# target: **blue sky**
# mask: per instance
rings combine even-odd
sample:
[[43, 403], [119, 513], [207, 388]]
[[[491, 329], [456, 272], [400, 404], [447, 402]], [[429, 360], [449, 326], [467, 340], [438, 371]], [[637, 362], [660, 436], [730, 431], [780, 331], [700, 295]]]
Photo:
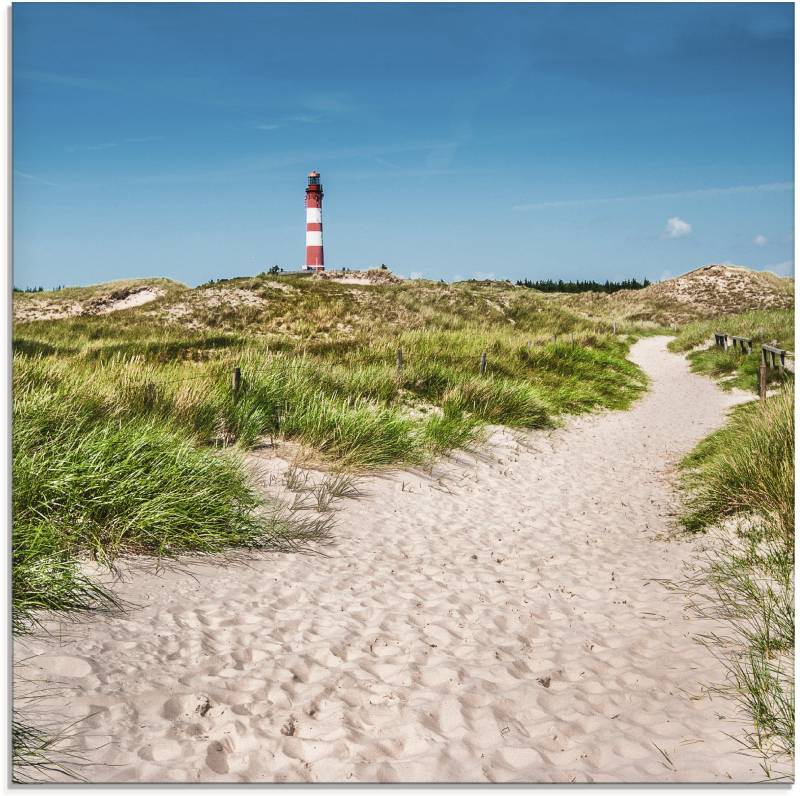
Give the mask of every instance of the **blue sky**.
[[159, 4], [23, 4], [13, 6], [14, 278], [16, 286], [90, 283], [134, 276], [167, 276], [193, 285], [214, 278], [256, 273], [271, 266], [296, 267], [304, 261], [304, 188], [307, 171], [319, 169], [326, 194], [323, 215], [327, 265], [359, 268], [388, 263], [397, 273], [435, 278], [665, 278], [711, 261], [793, 273], [793, 8], [791, 4]]

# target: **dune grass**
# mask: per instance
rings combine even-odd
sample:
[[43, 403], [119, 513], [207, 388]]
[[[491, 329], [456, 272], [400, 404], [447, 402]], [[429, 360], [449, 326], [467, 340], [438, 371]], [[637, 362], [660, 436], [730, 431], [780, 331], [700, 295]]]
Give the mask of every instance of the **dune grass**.
[[75, 780], [83, 779], [70, 764], [69, 755], [54, 751], [54, 748], [63, 741], [59, 732], [48, 732], [30, 725], [19, 718], [19, 711], [14, 711], [11, 728], [12, 781], [16, 783], [40, 784], [51, 780], [53, 774], [65, 774]]
[[753, 338], [754, 346], [776, 339], [780, 348], [794, 349], [794, 309], [776, 309], [774, 310], [755, 310], [736, 314], [720, 315], [690, 323], [683, 326], [669, 346], [671, 350], [678, 352], [688, 351], [713, 339], [714, 332], [719, 332]]
[[734, 409], [727, 425], [701, 442], [684, 461], [684, 483], [689, 492], [683, 523], [688, 530], [702, 530], [731, 516], [759, 513], [782, 535], [792, 538], [794, 528], [794, 424], [793, 411], [794, 389], [788, 385], [776, 395], [763, 402], [749, 402]]
[[722, 527], [723, 531], [688, 586], [701, 613], [725, 619], [730, 632], [726, 638], [710, 638], [709, 642], [724, 649], [731, 690], [748, 711], [754, 725], [744, 742], [762, 755], [768, 776], [781, 775], [786, 760], [794, 756], [794, 392], [790, 384], [764, 402], [751, 402], [735, 409], [725, 427], [707, 438], [682, 462], [683, 482], [687, 494], [682, 521], [687, 530], [695, 532]]
[[88, 556], [109, 566], [121, 553], [146, 553], [164, 557], [186, 551], [216, 552], [228, 546], [264, 546], [291, 532], [263, 508], [249, 486], [242, 467], [233, 456], [221, 456], [204, 447], [182, 430], [161, 424], [157, 419], [103, 417], [100, 406], [79, 400], [60, 389], [46, 388], [16, 395], [13, 422], [13, 600], [15, 624], [18, 628], [31, 620], [37, 610], [66, 611], [114, 605], [113, 596], [82, 574], [77, 561]]
[[[481, 423], [498, 423], [527, 428], [550, 427], [559, 413], [626, 407], [645, 387], [642, 371], [625, 359], [627, 345], [609, 335], [577, 334], [574, 343], [527, 339], [505, 329], [463, 329], [405, 333], [392, 340], [359, 338], [342, 347], [332, 344], [281, 346], [236, 343], [216, 349], [202, 336], [193, 340], [184, 357], [164, 358], [170, 344], [161, 330], [157, 339], [135, 342], [132, 353], [122, 353], [116, 340], [107, 341], [111, 351], [104, 351], [103, 339], [74, 339], [72, 355], [19, 351], [15, 355], [15, 385], [60, 384], [66, 393], [80, 395], [96, 416], [157, 418], [201, 437], [205, 442], [250, 446], [266, 435], [297, 440], [337, 463], [353, 467], [422, 462], [432, 454], [464, 444]], [[234, 366], [242, 370], [242, 391], [234, 398], [229, 382]], [[478, 374], [481, 352], [487, 351], [488, 365], [485, 375]], [[399, 374], [395, 365], [397, 347], [403, 349], [404, 367]], [[63, 352], [63, 343], [50, 332], [49, 345]], [[430, 413], [447, 415], [446, 423]], [[429, 410], [423, 419], [418, 410]]]
[[[779, 347], [792, 351], [794, 346], [794, 310], [779, 309], [775, 310], [759, 310], [695, 321], [684, 326], [670, 345], [670, 349], [677, 352], [689, 352], [688, 357], [692, 370], [719, 379], [722, 388], [728, 390], [735, 388], [758, 392], [758, 371], [761, 353], [761, 344], [776, 341]], [[700, 350], [692, 351], [695, 347], [712, 342], [715, 331], [753, 339], [752, 353], [748, 355], [730, 347], [727, 351], [713, 345]], [[767, 372], [767, 385], [777, 386], [793, 380], [793, 373], [770, 368]]]

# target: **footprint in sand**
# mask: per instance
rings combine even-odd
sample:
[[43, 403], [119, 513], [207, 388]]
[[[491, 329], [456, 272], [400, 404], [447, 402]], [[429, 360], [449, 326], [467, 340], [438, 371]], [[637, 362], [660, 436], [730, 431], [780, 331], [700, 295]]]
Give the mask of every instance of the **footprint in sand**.
[[179, 743], [174, 740], [165, 739], [153, 744], [145, 746], [139, 751], [139, 755], [142, 759], [158, 763], [172, 760], [178, 757], [181, 752], [181, 747]]
[[213, 771], [218, 774], [225, 774], [229, 772], [229, 767], [227, 759], [228, 753], [230, 751], [228, 742], [212, 741], [207, 748], [206, 761], [206, 765]]
[[174, 721], [181, 719], [195, 718], [197, 716], [204, 717], [213, 706], [210, 700], [206, 695], [186, 694], [173, 696], [165, 701], [161, 709], [161, 716], [166, 719]]
[[81, 658], [72, 656], [61, 655], [59, 656], [42, 656], [38, 658], [36, 662], [43, 670], [49, 674], [64, 677], [71, 677], [75, 678], [84, 677], [92, 672], [92, 667], [90, 663]]

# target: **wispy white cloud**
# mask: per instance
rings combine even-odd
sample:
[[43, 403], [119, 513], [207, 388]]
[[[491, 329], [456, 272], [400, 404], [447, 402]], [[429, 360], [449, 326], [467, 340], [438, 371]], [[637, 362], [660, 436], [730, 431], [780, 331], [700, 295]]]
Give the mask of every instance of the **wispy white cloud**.
[[761, 247], [765, 246], [768, 243], [768, 239], [762, 234], [758, 234], [753, 241], [754, 244]]
[[137, 138], [126, 138], [115, 141], [104, 142], [99, 144], [83, 145], [73, 145], [65, 147], [65, 151], [69, 152], [88, 151], [100, 151], [114, 148], [129, 144], [136, 144], [163, 140], [163, 136], [146, 136]]
[[45, 185], [53, 187], [57, 187], [57, 184], [45, 179], [32, 174], [26, 173], [18, 170], [14, 170], [14, 175], [21, 178], [34, 183], [39, 184]]
[[496, 279], [496, 275], [495, 272], [489, 272], [477, 271], [472, 273], [472, 278], [479, 280], [487, 280], [492, 281]]
[[664, 234], [669, 238], [679, 238], [688, 236], [692, 230], [691, 224], [678, 217], [672, 217], [667, 220], [667, 222]]
[[256, 126], [256, 129], [264, 131], [272, 131], [280, 128], [282, 125], [271, 123], [267, 123], [265, 124], [260, 124]]
[[656, 193], [641, 195], [545, 201], [515, 205], [513, 209], [517, 211], [524, 211], [568, 207], [587, 207], [635, 201], [644, 201], [662, 199], [669, 199], [713, 197], [746, 193], [756, 193], [794, 190], [793, 182], [781, 182], [760, 184], [718, 187], [671, 192]]
[[421, 279], [425, 278], [423, 273], [418, 271], [415, 271], [410, 273], [410, 279], [415, 280]]

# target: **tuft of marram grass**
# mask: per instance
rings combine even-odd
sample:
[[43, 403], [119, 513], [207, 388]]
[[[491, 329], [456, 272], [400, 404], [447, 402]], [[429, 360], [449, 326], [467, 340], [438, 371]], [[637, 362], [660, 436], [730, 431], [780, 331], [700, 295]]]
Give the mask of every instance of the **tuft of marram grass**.
[[763, 516], [779, 533], [788, 539], [794, 534], [794, 389], [789, 386], [764, 401], [753, 401], [735, 408], [729, 423], [719, 431], [705, 439], [683, 462], [683, 482], [688, 494], [683, 524], [690, 531], [702, 530], [732, 516], [755, 514]]
[[92, 407], [58, 393], [38, 393], [19, 396], [14, 409], [13, 440], [13, 602], [16, 625], [23, 625], [40, 607], [55, 611], [87, 609], [114, 603], [108, 593], [81, 574], [75, 561], [88, 555], [109, 565], [121, 553], [147, 553], [166, 557], [186, 551], [216, 552], [229, 546], [254, 547], [277, 543], [282, 537], [291, 537], [291, 529], [273, 513], [265, 512], [249, 485], [242, 466], [233, 455], [222, 456], [199, 445], [189, 434], [153, 419], [97, 420]]
[[11, 739], [12, 781], [16, 783], [39, 784], [51, 781], [54, 775], [66, 775], [75, 780], [83, 779], [65, 760], [65, 754], [54, 752], [54, 748], [62, 739], [56, 734], [51, 734], [28, 724], [15, 712], [12, 718]]

